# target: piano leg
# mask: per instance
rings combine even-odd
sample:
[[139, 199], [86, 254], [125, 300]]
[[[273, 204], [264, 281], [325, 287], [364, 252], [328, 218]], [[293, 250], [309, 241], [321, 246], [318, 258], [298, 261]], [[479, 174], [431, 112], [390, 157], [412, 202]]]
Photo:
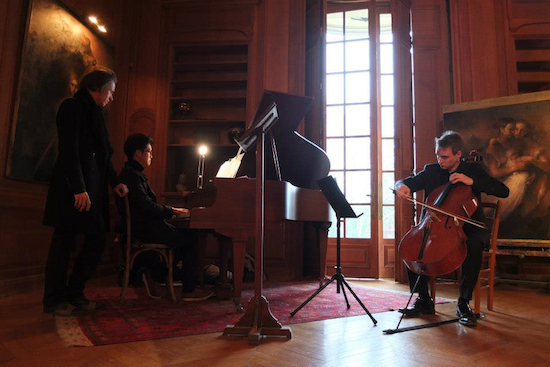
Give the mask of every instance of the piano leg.
[[205, 284], [204, 279], [204, 268], [207, 264], [205, 262], [206, 254], [207, 240], [209, 233], [209, 231], [196, 230], [198, 234], [198, 244], [197, 263], [198, 265], [197, 270], [198, 274], [197, 275], [198, 283], [202, 288]]
[[[233, 280], [233, 298], [237, 311], [242, 311], [241, 296], [244, 272], [244, 264], [246, 248], [246, 245], [250, 238], [250, 231], [242, 230], [224, 230], [216, 230], [220, 248], [220, 256], [229, 248], [232, 248]], [[222, 281], [225, 273], [225, 278], [228, 271], [222, 269], [220, 265], [221, 278]], [[222, 258], [220, 264], [228, 262]]]
[[[229, 237], [218, 234], [214, 234], [218, 241], [219, 249], [220, 284], [216, 288], [216, 294], [218, 299], [225, 299], [232, 298], [238, 312], [242, 312], [243, 308], [241, 303], [242, 281], [244, 273], [244, 261], [246, 245], [247, 240], [235, 240]], [[232, 251], [231, 255], [233, 276], [233, 286], [230, 285], [227, 275], [228, 272], [229, 252]]]
[[228, 270], [229, 252], [231, 245], [231, 239], [221, 235], [215, 233], [214, 236], [217, 240], [218, 244], [219, 258], [219, 268], [220, 284], [215, 286], [215, 291], [217, 299], [230, 299], [234, 298], [234, 294], [233, 287], [229, 283], [227, 275]]
[[243, 280], [244, 272], [244, 261], [245, 257], [246, 245], [249, 239], [241, 239], [233, 238], [232, 242], [233, 274], [233, 281], [234, 301], [237, 311], [242, 312], [243, 308], [241, 302], [241, 296]]
[[316, 230], [317, 236], [317, 241], [319, 244], [319, 258], [320, 262], [319, 275], [319, 287], [322, 287], [326, 280], [331, 278], [327, 278], [326, 273], [327, 246], [328, 242], [328, 231], [331, 225], [331, 222], [313, 222], [313, 225]]

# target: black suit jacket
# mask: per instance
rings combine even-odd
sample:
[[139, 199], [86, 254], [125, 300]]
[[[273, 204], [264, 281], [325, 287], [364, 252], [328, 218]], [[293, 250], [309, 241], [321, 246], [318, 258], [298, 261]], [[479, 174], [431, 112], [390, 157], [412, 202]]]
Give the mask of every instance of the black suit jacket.
[[[473, 185], [471, 186], [473, 193], [481, 203], [481, 192], [499, 197], [506, 197], [510, 194], [507, 186], [492, 177], [477, 163], [471, 163], [461, 162], [456, 171], [458, 173], [462, 173], [474, 180]], [[442, 169], [438, 164], [427, 164], [423, 170], [416, 175], [406, 178], [397, 182], [396, 185], [403, 184], [407, 185], [413, 192], [424, 190], [424, 200], [428, 197], [433, 190], [449, 182], [450, 173], [446, 170]], [[472, 216], [472, 220], [483, 221], [485, 218], [481, 205]], [[466, 234], [479, 228], [469, 224], [465, 224], [463, 228]]]
[[[91, 234], [96, 233], [101, 226], [99, 221], [103, 220], [105, 228], [109, 229], [108, 183], [114, 188], [119, 182], [117, 175], [112, 166], [111, 159], [113, 151], [105, 125], [101, 109], [95, 102], [87, 90], [81, 89], [73, 97], [62, 102], [58, 110], [57, 117], [58, 143], [58, 156], [53, 171], [47, 199], [43, 222], [46, 225]], [[89, 194], [91, 202], [90, 212], [80, 212], [74, 208], [74, 195], [85, 191]]]
[[[155, 194], [149, 186], [147, 177], [143, 173], [143, 166], [134, 160], [129, 160], [125, 165], [119, 176], [122, 183], [126, 185], [129, 191], [128, 196], [130, 207], [133, 234], [139, 237], [155, 237], [154, 233], [143, 233], [140, 231], [146, 228], [152, 229], [150, 225], [153, 222], [161, 222], [172, 217], [173, 211], [170, 206], [161, 205], [157, 203], [157, 199]], [[165, 223], [158, 223], [160, 227]]]

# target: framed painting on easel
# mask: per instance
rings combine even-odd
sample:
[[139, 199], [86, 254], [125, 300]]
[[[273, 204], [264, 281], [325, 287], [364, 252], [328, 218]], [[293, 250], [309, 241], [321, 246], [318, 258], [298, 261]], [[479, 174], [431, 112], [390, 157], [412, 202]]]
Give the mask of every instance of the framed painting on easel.
[[524, 239], [526, 244], [541, 243], [550, 245], [550, 91], [539, 92], [445, 106], [444, 111], [444, 129], [457, 131], [462, 134], [465, 144], [465, 153], [476, 149], [482, 157], [485, 168], [491, 175], [506, 184], [510, 190], [510, 196], [502, 201], [502, 210], [498, 242], [512, 240], [519, 243]]

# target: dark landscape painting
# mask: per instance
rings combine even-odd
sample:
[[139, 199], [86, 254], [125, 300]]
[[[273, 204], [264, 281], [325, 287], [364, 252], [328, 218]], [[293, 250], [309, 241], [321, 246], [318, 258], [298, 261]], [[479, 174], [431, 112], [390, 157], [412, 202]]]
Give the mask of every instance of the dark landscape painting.
[[50, 0], [30, 0], [29, 11], [21, 61], [20, 71], [11, 132], [11, 142], [7, 170], [7, 177], [36, 182], [48, 183], [57, 153], [57, 134], [55, 121], [57, 108], [62, 101], [76, 92], [80, 77], [88, 70], [97, 65], [101, 65], [112, 68], [113, 60], [112, 50], [59, 2]]

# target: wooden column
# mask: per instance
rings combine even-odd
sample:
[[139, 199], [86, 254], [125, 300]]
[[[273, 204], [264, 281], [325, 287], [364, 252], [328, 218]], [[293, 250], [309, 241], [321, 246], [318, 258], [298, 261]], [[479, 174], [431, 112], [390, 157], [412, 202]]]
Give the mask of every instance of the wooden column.
[[[395, 36], [394, 43], [394, 50], [395, 66], [395, 134], [397, 143], [395, 148], [396, 180], [410, 175], [413, 170], [413, 127], [412, 104], [412, 67], [411, 63], [410, 10], [411, 4], [410, 0], [400, 0], [392, 3], [393, 31]], [[395, 261], [394, 259], [395, 268], [394, 275], [396, 280], [405, 282], [406, 276], [397, 249], [399, 241], [410, 228], [413, 222], [411, 206], [396, 198], [396, 242], [394, 247]]]

